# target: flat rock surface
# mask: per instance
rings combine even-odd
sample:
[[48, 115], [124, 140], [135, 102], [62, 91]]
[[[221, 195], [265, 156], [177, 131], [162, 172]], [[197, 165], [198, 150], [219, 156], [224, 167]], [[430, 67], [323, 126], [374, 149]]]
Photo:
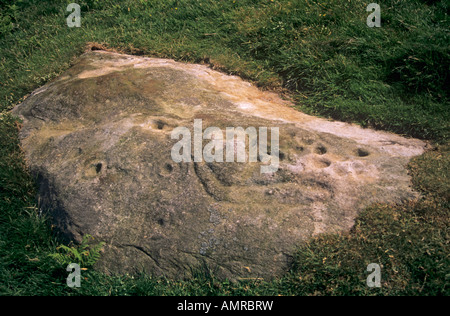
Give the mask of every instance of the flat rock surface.
[[[350, 230], [359, 211], [374, 203], [398, 203], [418, 196], [412, 189], [406, 167], [411, 157], [422, 154], [426, 144], [420, 140], [404, 138], [394, 134], [366, 129], [353, 125], [309, 116], [292, 109], [292, 105], [274, 93], [264, 92], [237, 77], [225, 75], [202, 65], [185, 64], [168, 60], [138, 57], [99, 51], [83, 54], [74, 66], [54, 81], [37, 90], [12, 111], [24, 120], [20, 135], [31, 172], [38, 178], [41, 207], [50, 212], [57, 227], [67, 239], [80, 240], [82, 235], [89, 234], [107, 243], [99, 267], [109, 271], [122, 273], [143, 270], [153, 274], [174, 277], [189, 276], [194, 269], [207, 265], [220, 277], [234, 278], [271, 277], [279, 275], [287, 269], [297, 246], [317, 234]], [[175, 163], [171, 156], [171, 150], [178, 140], [172, 139], [171, 134], [176, 127], [186, 127], [193, 130], [194, 119], [202, 119], [204, 129], [214, 126], [224, 130], [228, 127], [279, 127], [280, 166], [276, 172], [268, 174], [260, 173], [262, 162], [187, 162]]]

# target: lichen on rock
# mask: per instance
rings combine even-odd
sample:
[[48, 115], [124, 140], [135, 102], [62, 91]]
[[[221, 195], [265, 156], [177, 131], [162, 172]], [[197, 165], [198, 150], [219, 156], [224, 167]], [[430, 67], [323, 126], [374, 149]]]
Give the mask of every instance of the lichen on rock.
[[[406, 165], [411, 158], [422, 153], [426, 144], [420, 140], [404, 138], [390, 133], [364, 129], [358, 126], [309, 116], [297, 111], [274, 93], [261, 91], [240, 78], [223, 74], [205, 66], [179, 63], [169, 60], [130, 56], [100, 51], [83, 54], [74, 66], [54, 81], [37, 90], [12, 111], [25, 120], [20, 135], [31, 172], [38, 177], [41, 207], [49, 211], [58, 230], [68, 239], [79, 240], [88, 233], [106, 244], [99, 268], [119, 273], [144, 270], [152, 274], [179, 277], [189, 276], [193, 269], [206, 264], [223, 278], [256, 277], [271, 278], [285, 272], [297, 246], [317, 234], [350, 230], [358, 213], [372, 203], [395, 203], [418, 197], [411, 187]], [[279, 128], [280, 167], [272, 174], [260, 173], [261, 162], [173, 162], [171, 149], [176, 141], [171, 138], [171, 132], [178, 127], [193, 128], [194, 119], [201, 119], [204, 127]]]

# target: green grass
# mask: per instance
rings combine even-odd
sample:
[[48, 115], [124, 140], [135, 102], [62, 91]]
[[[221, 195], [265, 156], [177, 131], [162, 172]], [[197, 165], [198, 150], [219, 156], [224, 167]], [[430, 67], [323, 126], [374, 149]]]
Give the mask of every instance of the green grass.
[[3, 5], [1, 24], [1, 109], [11, 108], [22, 96], [56, 76], [69, 66], [71, 59], [82, 52], [87, 42], [98, 42], [125, 52], [172, 58], [192, 62], [206, 61], [223, 70], [240, 75], [267, 88], [282, 87], [289, 90], [297, 101], [298, 108], [308, 112], [427, 139], [447, 140], [449, 127], [449, 53], [450, 47], [448, 9], [448, 1], [428, 1], [429, 6], [422, 1], [391, 0], [382, 2], [382, 28], [368, 28], [365, 22], [368, 15], [365, 9], [369, 1], [356, 0], [310, 1], [303, 0], [261, 1], [242, 0], [236, 1], [194, 0], [172, 1], [162, 0], [142, 1], [106, 1], [84, 0], [79, 2], [82, 7], [82, 28], [68, 28], [65, 21], [67, 1], [41, 1], [23, 0], [11, 5]]
[[[365, 7], [372, 1], [254, 0], [219, 1], [203, 0], [76, 1], [82, 6], [82, 28], [68, 28], [66, 22], [68, 1], [33, 0], [11, 1], [0, 0], [0, 177], [0, 294], [7, 295], [449, 295], [449, 174], [450, 150], [448, 145], [449, 121], [449, 1], [381, 0], [382, 28], [367, 28]], [[205, 63], [228, 73], [239, 75], [266, 89], [275, 89], [293, 98], [298, 109], [313, 114], [356, 123], [433, 141], [437, 145], [436, 149], [414, 160], [410, 166], [414, 186], [425, 194], [422, 200], [397, 206], [379, 205], [371, 207], [360, 215], [353, 230], [346, 234], [322, 236], [300, 247], [291, 271], [281, 278], [270, 282], [250, 281], [235, 283], [220, 281], [206, 268], [189, 281], [152, 278], [146, 275], [126, 276], [106, 276], [90, 268], [83, 272], [82, 288], [69, 289], [64, 282], [68, 272], [49, 255], [58, 252], [59, 241], [44, 215], [39, 214], [34, 179], [28, 174], [17, 136], [17, 122], [7, 112], [33, 90], [59, 75], [84, 51], [88, 42], [126, 53], [171, 58], [188, 62]], [[367, 265], [372, 262], [382, 264], [383, 287], [379, 290], [366, 287]]]

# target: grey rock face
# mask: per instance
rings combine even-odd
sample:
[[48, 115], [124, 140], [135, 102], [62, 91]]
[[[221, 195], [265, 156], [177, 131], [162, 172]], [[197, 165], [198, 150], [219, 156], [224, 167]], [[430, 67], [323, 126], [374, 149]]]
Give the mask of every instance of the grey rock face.
[[[238, 78], [213, 71], [205, 66], [177, 63], [173, 61], [129, 56], [97, 51], [84, 54], [75, 66], [54, 81], [37, 90], [13, 111], [25, 120], [20, 135], [31, 171], [39, 178], [41, 206], [50, 212], [58, 229], [69, 239], [80, 240], [82, 235], [89, 234], [106, 243], [100, 267], [113, 272], [130, 272], [143, 269], [152, 274], [179, 277], [189, 276], [192, 270], [206, 264], [221, 277], [274, 277], [285, 271], [297, 246], [317, 234], [350, 230], [358, 212], [373, 203], [394, 203], [417, 197], [410, 187], [410, 179], [405, 168], [411, 157], [422, 153], [426, 144], [420, 141], [309, 116], [294, 110], [275, 94], [261, 91]], [[202, 119], [204, 129], [214, 126], [224, 130], [228, 127], [278, 127], [280, 140], [280, 167], [274, 174], [261, 174], [261, 163], [173, 162], [171, 150], [177, 141], [170, 137], [176, 127], [187, 127], [193, 132], [194, 119]]]

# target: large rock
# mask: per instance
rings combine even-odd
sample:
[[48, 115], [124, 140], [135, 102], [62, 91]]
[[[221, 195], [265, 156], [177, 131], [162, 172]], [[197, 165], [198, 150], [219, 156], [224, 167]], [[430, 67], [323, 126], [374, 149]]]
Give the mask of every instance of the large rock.
[[[13, 111], [25, 120], [20, 135], [31, 171], [38, 178], [41, 207], [50, 211], [59, 230], [69, 239], [80, 240], [82, 235], [89, 234], [106, 243], [100, 266], [112, 272], [130, 272], [143, 269], [150, 273], [175, 277], [189, 276], [192, 270], [207, 265], [222, 277], [273, 277], [285, 271], [297, 246], [317, 234], [350, 230], [358, 213], [372, 203], [394, 203], [417, 197], [405, 168], [411, 157], [422, 153], [426, 144], [421, 141], [309, 116], [294, 110], [275, 94], [261, 91], [241, 79], [214, 71], [205, 66], [179, 63], [169, 60], [146, 58], [97, 51], [84, 54], [75, 65], [60, 77], [36, 91]], [[204, 129], [213, 126], [225, 131], [226, 127], [279, 127], [280, 166], [275, 173], [261, 173], [262, 162], [231, 163], [175, 162], [170, 154], [178, 139], [172, 139], [171, 134], [176, 127], [186, 127], [193, 131], [194, 119], [202, 119]]]

